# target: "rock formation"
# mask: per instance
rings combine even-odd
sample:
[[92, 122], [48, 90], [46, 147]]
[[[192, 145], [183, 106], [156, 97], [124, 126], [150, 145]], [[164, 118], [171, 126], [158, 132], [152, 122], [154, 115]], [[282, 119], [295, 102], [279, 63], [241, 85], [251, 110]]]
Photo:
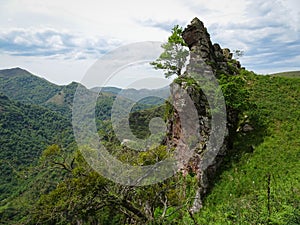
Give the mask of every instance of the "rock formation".
[[[216, 156], [209, 166], [202, 170], [199, 165], [203, 162], [205, 152], [210, 150], [207, 148], [210, 137], [213, 133], [211, 123], [211, 115], [209, 112], [209, 106], [207, 97], [203, 91], [195, 84], [189, 84], [185, 79], [189, 78], [191, 73], [200, 73], [207, 77], [212, 76], [217, 77], [221, 74], [232, 75], [237, 75], [240, 68], [240, 63], [232, 58], [232, 54], [228, 48], [222, 49], [219, 44], [211, 44], [210, 36], [203, 24], [198, 18], [194, 18], [191, 23], [183, 32], [183, 37], [190, 50], [190, 60], [185, 73], [177, 81], [171, 85], [171, 94], [174, 105], [178, 106], [169, 113], [170, 117], [168, 120], [168, 137], [167, 144], [171, 147], [179, 149], [179, 156], [177, 160], [181, 160], [180, 154], [183, 156], [182, 159], [191, 146], [188, 146], [189, 138], [197, 131], [200, 137], [196, 145], [192, 146], [193, 156], [187, 161], [183, 160], [180, 165], [182, 174], [194, 174], [198, 180], [198, 188], [193, 205], [190, 210], [191, 214], [197, 212], [201, 209], [203, 199], [210, 187], [212, 181], [221, 162], [229, 148], [230, 143], [228, 134], [229, 130], [227, 125], [226, 129], [226, 134]], [[185, 109], [191, 107], [196, 107], [198, 119], [188, 122], [191, 124], [182, 124], [183, 120], [192, 118], [192, 115], [189, 115], [189, 110]], [[228, 109], [227, 111], [227, 124], [235, 124], [237, 116], [228, 116]], [[188, 94], [193, 102], [194, 106], [187, 102], [184, 91]], [[199, 126], [194, 125], [197, 120], [199, 121]]]
[[228, 48], [222, 49], [219, 44], [212, 44], [209, 34], [204, 26], [203, 22], [201, 22], [198, 18], [194, 18], [191, 22], [183, 32], [183, 38], [188, 46], [191, 52], [202, 58], [208, 65], [210, 65], [216, 74], [217, 75], [222, 74], [220, 73], [234, 75], [238, 73], [238, 71], [241, 67], [240, 63], [235, 60], [231, 60], [233, 55]]

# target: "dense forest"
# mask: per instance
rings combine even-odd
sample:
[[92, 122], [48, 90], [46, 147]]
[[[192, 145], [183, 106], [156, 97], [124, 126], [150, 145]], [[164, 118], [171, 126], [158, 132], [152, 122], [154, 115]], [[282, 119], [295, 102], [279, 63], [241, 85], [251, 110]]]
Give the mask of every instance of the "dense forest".
[[[228, 75], [221, 70], [217, 71], [219, 83], [225, 98], [226, 106], [229, 112], [235, 112], [237, 120], [234, 129], [229, 130], [230, 147], [212, 179], [205, 195], [201, 209], [196, 212], [191, 212], [199, 182], [195, 173], [191, 170], [187, 173], [179, 172], [162, 182], [146, 186], [128, 186], [115, 183], [95, 171], [85, 160], [75, 141], [71, 122], [73, 98], [79, 84], [74, 82], [64, 86], [55, 85], [20, 68], [9, 69], [0, 71], [0, 179], [0, 224], [287, 224], [292, 225], [300, 224], [300, 87], [300, 72], [283, 73], [272, 75], [259, 75], [240, 67], [236, 67], [238, 61], [231, 59], [226, 64], [234, 76]], [[113, 102], [122, 90], [108, 86], [99, 94], [95, 111], [98, 133], [102, 143], [114, 157], [125, 163], [142, 166], [155, 164], [172, 154], [165, 139], [160, 144], [138, 153], [123, 145], [117, 138], [110, 120]], [[132, 133], [143, 140], [150, 136], [148, 125], [152, 118], [160, 117], [166, 120], [173, 118], [174, 109], [161, 98], [147, 98], [137, 103], [131, 111], [129, 120]], [[196, 86], [194, 79], [179, 76], [174, 82], [192, 87]], [[127, 90], [127, 95], [138, 96], [139, 90]], [[125, 105], [129, 99], [121, 96]], [[169, 92], [169, 89], [161, 89], [160, 92]], [[122, 123], [118, 129], [122, 130]], [[87, 91], [96, 92], [96, 89]]]

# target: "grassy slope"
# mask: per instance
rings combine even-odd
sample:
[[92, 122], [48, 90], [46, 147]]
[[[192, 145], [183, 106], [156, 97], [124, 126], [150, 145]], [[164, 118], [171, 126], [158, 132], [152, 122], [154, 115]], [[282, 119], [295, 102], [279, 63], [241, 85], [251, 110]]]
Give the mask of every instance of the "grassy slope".
[[300, 141], [299, 137], [300, 131], [300, 78], [292, 78], [264, 76], [257, 76], [249, 79], [249, 88], [251, 95], [251, 101], [257, 105], [257, 109], [252, 109], [247, 113], [252, 120], [255, 130], [245, 135], [242, 134], [237, 137], [233, 151], [216, 182], [215, 186], [206, 200], [204, 209], [197, 217], [200, 224], [300, 224]]
[[294, 78], [300, 78], [300, 71], [292, 71], [288, 72], [284, 72], [272, 74], [271, 76], [285, 77]]

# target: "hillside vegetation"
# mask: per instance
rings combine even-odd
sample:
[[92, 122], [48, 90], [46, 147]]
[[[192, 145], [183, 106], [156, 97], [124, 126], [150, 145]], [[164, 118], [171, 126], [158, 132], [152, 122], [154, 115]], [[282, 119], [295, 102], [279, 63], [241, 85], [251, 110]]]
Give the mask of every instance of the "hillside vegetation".
[[250, 92], [250, 101], [257, 105], [246, 113], [247, 117], [243, 123], [252, 123], [254, 130], [246, 134], [241, 133], [236, 137], [230, 157], [228, 157], [227, 162], [223, 167], [212, 191], [206, 200], [204, 208], [199, 215], [199, 224], [300, 224], [300, 140], [299, 136], [300, 132], [300, 78], [279, 77], [265, 76], [252, 76], [248, 78], [248, 88]]
[[290, 71], [288, 72], [283, 72], [279, 73], [271, 74], [271, 76], [286, 77], [293, 78], [300, 78], [300, 71]]
[[[285, 76], [260, 76], [244, 70], [241, 77], [245, 83], [244, 89], [248, 94], [248, 109], [244, 110], [239, 122], [239, 128], [233, 138], [233, 146], [219, 170], [218, 175], [213, 182], [214, 184], [205, 199], [204, 206], [199, 213], [192, 215], [188, 213], [194, 197], [196, 186], [196, 179], [192, 173], [185, 176], [179, 173], [162, 183], [144, 187], [127, 187], [113, 183], [95, 172], [87, 165], [75, 146], [69, 114], [63, 112], [72, 108], [72, 97], [78, 84], [74, 83], [58, 88], [47, 81], [42, 88], [51, 92], [51, 96], [34, 96], [32, 91], [19, 88], [23, 83], [15, 80], [13, 93], [2, 86], [4, 94], [0, 94], [0, 155], [1, 159], [0, 206], [0, 224], [288, 224], [292, 225], [300, 224], [300, 88], [300, 78]], [[96, 111], [99, 134], [108, 150], [121, 161], [134, 165], [151, 165], [169, 156], [165, 146], [161, 145], [144, 152], [138, 153], [123, 146], [114, 134], [110, 121], [111, 107], [116, 95], [110, 91], [99, 95]], [[154, 107], [157, 102], [150, 99], [135, 107], [130, 116], [130, 126], [134, 134], [142, 139], [149, 136], [148, 121], [157, 116], [164, 117], [165, 107]], [[29, 104], [29, 99], [35, 99], [35, 104]], [[227, 91], [225, 98], [232, 98]]]
[[[41, 154], [47, 146], [53, 143], [57, 143], [66, 148], [74, 142], [70, 121], [66, 118], [55, 112], [37, 105], [27, 104], [11, 100], [0, 92], [0, 167], [1, 171], [0, 178], [0, 216], [4, 222], [8, 218], [17, 214], [16, 205], [11, 202], [23, 193], [29, 183], [33, 183], [37, 181], [35, 175], [31, 177], [28, 173], [29, 166], [37, 166], [37, 162]], [[44, 183], [49, 181], [43, 180]]]
[[40, 104], [44, 103], [62, 89], [61, 87], [39, 77], [33, 75], [27, 71], [20, 68], [12, 68], [14, 69], [0, 70], [0, 91], [12, 99], [28, 103], [36, 104]]
[[[143, 187], [125, 187], [115, 184], [95, 173], [86, 165], [78, 162], [78, 167], [75, 171], [85, 171], [85, 175], [73, 174], [74, 178], [68, 178], [54, 191], [42, 197], [35, 208], [31, 209], [32, 216], [29, 224], [35, 224], [38, 220], [42, 224], [60, 223], [64, 224], [80, 222], [86, 224], [229, 224], [300, 224], [300, 166], [299, 162], [300, 150], [299, 134], [300, 130], [300, 104], [299, 100], [300, 92], [300, 79], [266, 76], [259, 76], [248, 72], [243, 75], [247, 85], [245, 87], [249, 93], [249, 102], [252, 107], [243, 113], [245, 118], [241, 118], [240, 127], [234, 138], [233, 146], [221, 168], [212, 188], [205, 199], [204, 206], [200, 212], [192, 216], [188, 212], [194, 196], [196, 185], [195, 177], [191, 173], [184, 177], [180, 173], [160, 184]], [[108, 125], [105, 134], [112, 134], [106, 136], [107, 146], [119, 159], [130, 164], [149, 165], [166, 158], [165, 148], [161, 146], [138, 155], [125, 148], [118, 145], [111, 130]], [[137, 127], [132, 128], [142, 131], [141, 126]], [[132, 118], [137, 122], [137, 114]], [[247, 126], [253, 128], [245, 130]], [[141, 115], [145, 117], [145, 112]], [[59, 217], [63, 213], [63, 217]]]

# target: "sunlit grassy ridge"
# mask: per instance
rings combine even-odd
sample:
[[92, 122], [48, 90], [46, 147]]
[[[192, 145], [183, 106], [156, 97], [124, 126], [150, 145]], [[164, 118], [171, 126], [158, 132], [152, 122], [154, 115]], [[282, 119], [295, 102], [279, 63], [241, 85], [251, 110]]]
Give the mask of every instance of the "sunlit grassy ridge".
[[287, 72], [284, 72], [272, 74], [272, 76], [286, 77], [293, 78], [300, 78], [300, 71], [291, 71]]
[[248, 86], [251, 98], [250, 99], [257, 107], [252, 109], [247, 112], [251, 124], [254, 128], [254, 130], [246, 134], [241, 133], [235, 140], [234, 148], [217, 181], [213, 189], [206, 200], [204, 209], [199, 213], [198, 218], [200, 224], [300, 224], [300, 114], [300, 78], [290, 78], [266, 76], [254, 76], [248, 79]]

